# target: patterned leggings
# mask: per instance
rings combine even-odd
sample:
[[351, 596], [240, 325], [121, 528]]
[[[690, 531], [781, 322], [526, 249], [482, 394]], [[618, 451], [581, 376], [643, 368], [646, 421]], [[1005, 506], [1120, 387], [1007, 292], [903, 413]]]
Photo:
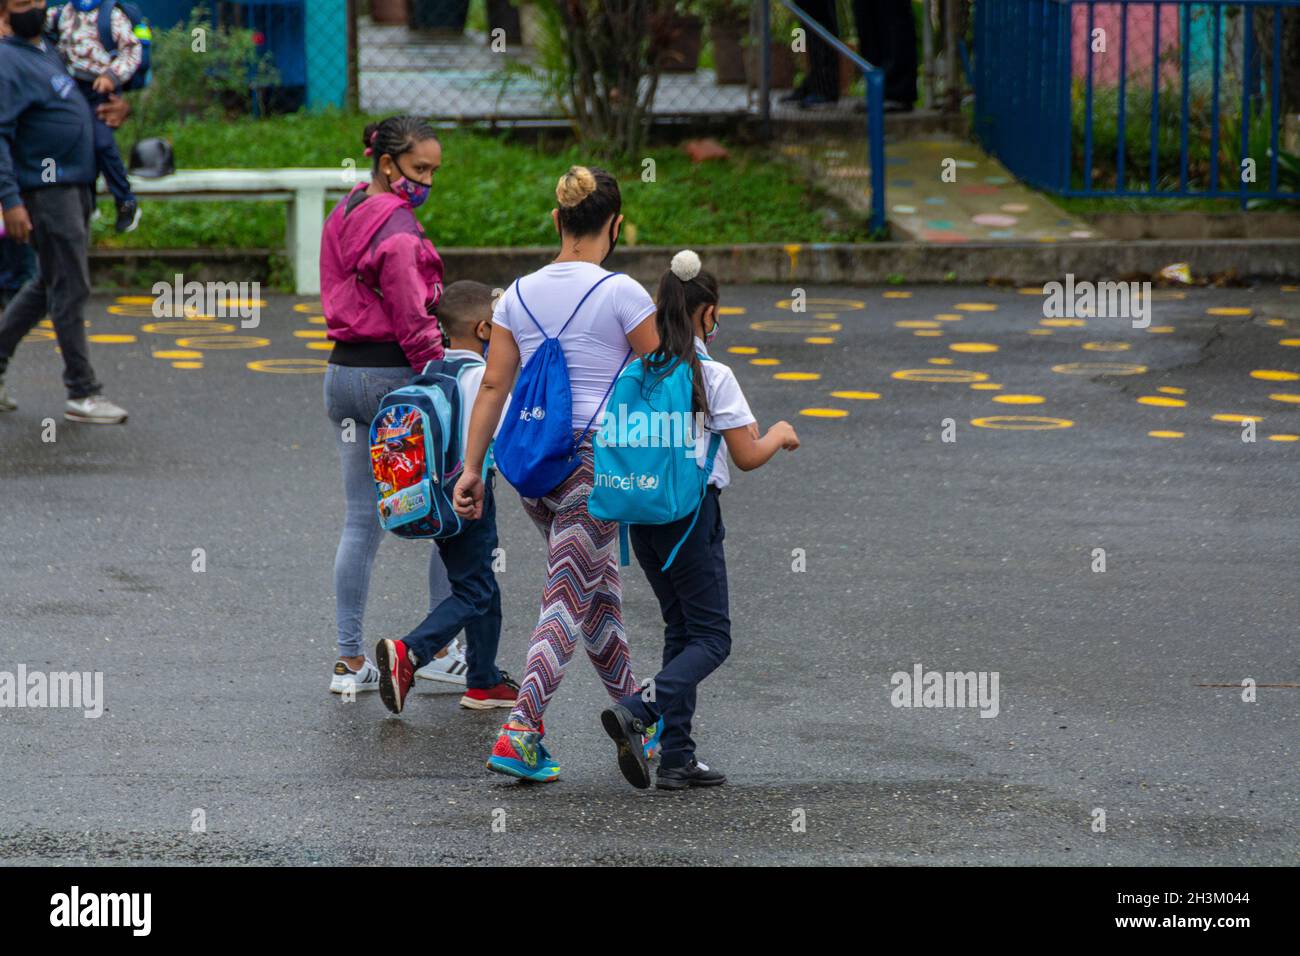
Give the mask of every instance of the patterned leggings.
[[532, 635], [525, 674], [510, 720], [535, 729], [540, 727], [548, 703], [557, 689], [581, 634], [585, 649], [612, 700], [617, 701], [639, 689], [631, 670], [621, 613], [621, 587], [617, 557], [617, 523], [594, 520], [586, 510], [593, 479], [591, 444], [582, 445], [580, 467], [549, 494], [539, 499], [521, 498], [524, 508], [548, 541], [547, 576], [538, 623]]

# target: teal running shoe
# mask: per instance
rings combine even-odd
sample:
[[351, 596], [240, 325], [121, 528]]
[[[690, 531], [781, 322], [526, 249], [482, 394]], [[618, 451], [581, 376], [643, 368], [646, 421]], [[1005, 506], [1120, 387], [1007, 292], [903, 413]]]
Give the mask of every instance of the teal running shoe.
[[488, 770], [532, 782], [549, 782], [558, 779], [560, 767], [541, 742], [545, 730], [531, 731], [515, 729], [505, 725], [486, 764]]
[[663, 725], [662, 718], [648, 728], [646, 733], [643, 738], [645, 754], [647, 761], [654, 759], [658, 755]]

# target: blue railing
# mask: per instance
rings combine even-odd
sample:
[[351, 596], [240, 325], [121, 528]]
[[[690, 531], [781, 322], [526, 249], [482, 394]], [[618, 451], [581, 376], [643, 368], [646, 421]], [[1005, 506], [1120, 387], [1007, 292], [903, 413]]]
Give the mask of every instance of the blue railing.
[[[870, 175], [871, 227], [878, 231], [886, 228], [884, 129], [884, 78], [883, 71], [869, 63], [798, 6], [790, 0], [777, 0], [808, 29], [832, 46], [840, 55], [846, 57], [863, 76], [865, 81], [867, 154]], [[761, 7], [761, 70], [760, 97], [765, 117], [770, 103], [771, 49], [771, 31], [770, 0], [763, 0]]]
[[1209, 3], [1169, 0], [975, 0], [975, 132], [984, 146], [1021, 180], [1061, 195], [1228, 198], [1250, 201], [1300, 198], [1300, 160], [1280, 150], [1283, 8], [1300, 8], [1300, 0], [1242, 0]]

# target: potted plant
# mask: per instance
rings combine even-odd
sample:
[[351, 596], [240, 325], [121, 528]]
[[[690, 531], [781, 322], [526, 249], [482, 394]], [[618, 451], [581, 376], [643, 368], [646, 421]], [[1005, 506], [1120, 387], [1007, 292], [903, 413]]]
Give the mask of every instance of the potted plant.
[[369, 5], [371, 20], [378, 24], [407, 25], [409, 21], [408, 0], [370, 0]]
[[678, 0], [663, 7], [651, 15], [651, 48], [656, 66], [661, 72], [676, 73], [694, 72], [698, 68], [699, 56], [702, 45], [703, 21], [694, 11], [694, 3]]
[[746, 83], [746, 74], [743, 41], [748, 38], [750, 11], [750, 0], [701, 0], [701, 11], [708, 22], [710, 40], [712, 47], [716, 82], [720, 85], [737, 85]]
[[410, 26], [415, 29], [444, 33], [461, 34], [464, 30], [468, 14], [469, 0], [410, 0], [411, 4]]

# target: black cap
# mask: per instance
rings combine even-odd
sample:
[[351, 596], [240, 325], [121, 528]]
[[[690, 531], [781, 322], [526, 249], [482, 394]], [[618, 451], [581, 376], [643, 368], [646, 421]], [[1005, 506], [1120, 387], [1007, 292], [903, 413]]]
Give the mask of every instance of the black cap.
[[144, 178], [159, 178], [170, 175], [176, 171], [172, 146], [168, 141], [157, 138], [148, 138], [136, 143], [131, 152], [129, 170], [131, 174]]

